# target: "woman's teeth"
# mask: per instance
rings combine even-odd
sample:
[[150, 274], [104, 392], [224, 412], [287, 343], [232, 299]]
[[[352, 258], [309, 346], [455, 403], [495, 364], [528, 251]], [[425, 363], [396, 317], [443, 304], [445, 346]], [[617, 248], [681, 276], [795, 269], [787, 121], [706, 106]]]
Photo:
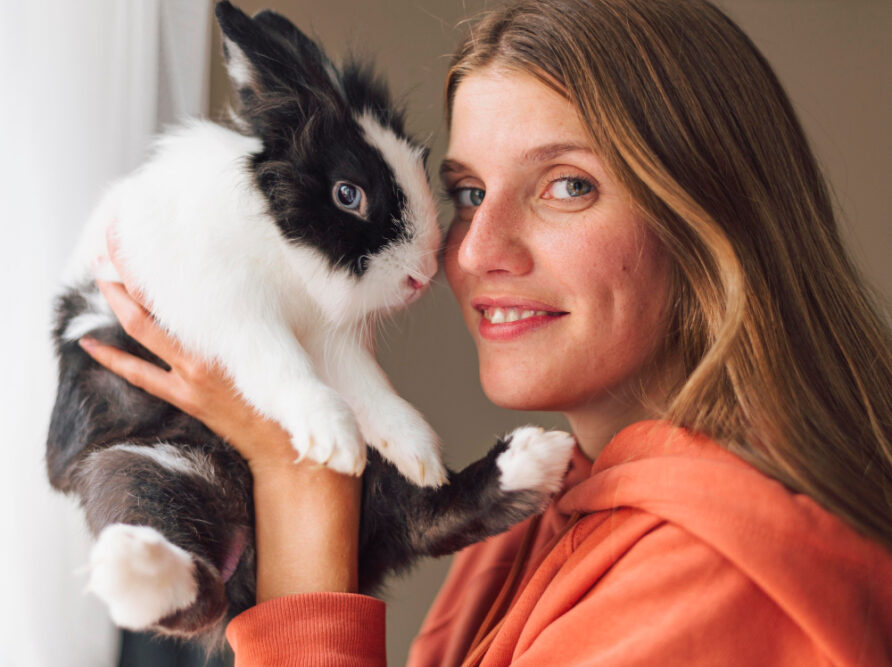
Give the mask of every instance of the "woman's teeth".
[[486, 308], [483, 312], [483, 317], [492, 324], [497, 324], [510, 323], [538, 316], [548, 316], [550, 313], [546, 311], [522, 310], [517, 308]]

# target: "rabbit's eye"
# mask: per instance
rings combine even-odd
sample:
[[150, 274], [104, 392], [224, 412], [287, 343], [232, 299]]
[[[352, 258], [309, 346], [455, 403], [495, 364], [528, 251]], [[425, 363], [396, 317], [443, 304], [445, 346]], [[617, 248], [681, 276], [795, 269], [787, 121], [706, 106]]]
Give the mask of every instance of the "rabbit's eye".
[[367, 212], [367, 204], [364, 191], [358, 186], [345, 181], [339, 181], [334, 185], [333, 192], [333, 200], [338, 207], [355, 214], [365, 219]]

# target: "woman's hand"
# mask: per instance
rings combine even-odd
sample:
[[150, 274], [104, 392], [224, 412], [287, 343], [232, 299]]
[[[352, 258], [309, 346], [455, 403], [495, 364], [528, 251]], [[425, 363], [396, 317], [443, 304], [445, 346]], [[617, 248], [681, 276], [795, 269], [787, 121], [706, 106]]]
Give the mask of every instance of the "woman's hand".
[[168, 371], [119, 349], [85, 337], [79, 344], [95, 361], [141, 389], [169, 403], [202, 422], [231, 445], [247, 460], [253, 474], [258, 558], [257, 601], [299, 592], [322, 591], [355, 591], [357, 583], [357, 553], [361, 478], [344, 476], [307, 460], [297, 464], [289, 433], [277, 423], [262, 416], [240, 395], [220, 365], [207, 363], [185, 351], [152, 317], [117, 255], [113, 234], [107, 235], [111, 261], [124, 283], [96, 282], [125, 331], [170, 367]]
[[287, 432], [275, 422], [261, 416], [241, 397], [219, 364], [209, 364], [184, 351], [177, 341], [164, 332], [134, 294], [125, 285], [97, 280], [97, 284], [125, 331], [169, 366], [169, 371], [117, 348], [88, 338], [81, 339], [80, 345], [95, 360], [133, 385], [167, 402], [199, 420], [234, 447], [251, 466], [294, 462], [296, 455]]
[[169, 403], [199, 420], [234, 447], [252, 467], [294, 463], [296, 456], [287, 432], [275, 422], [260, 415], [238, 392], [219, 364], [209, 363], [188, 353], [159, 326], [148, 310], [118, 256], [113, 236], [109, 234], [108, 243], [111, 259], [124, 284], [96, 280], [97, 284], [125, 331], [169, 366], [169, 371], [114, 347], [86, 338], [80, 341], [81, 345], [96, 361], [132, 384]]

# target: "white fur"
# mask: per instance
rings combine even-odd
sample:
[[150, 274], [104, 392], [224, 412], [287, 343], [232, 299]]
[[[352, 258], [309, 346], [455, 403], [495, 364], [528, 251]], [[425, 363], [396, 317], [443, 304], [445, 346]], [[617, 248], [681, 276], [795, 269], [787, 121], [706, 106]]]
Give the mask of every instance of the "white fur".
[[575, 444], [575, 438], [566, 432], [558, 431], [545, 431], [540, 427], [527, 426], [516, 429], [512, 432], [508, 449], [497, 458], [496, 463], [500, 471], [500, 488], [505, 491], [537, 490], [550, 495], [556, 492], [561, 488]]
[[226, 49], [227, 57], [226, 65], [228, 73], [234, 85], [237, 89], [251, 85], [254, 77], [254, 69], [249, 60], [241, 48], [228, 38], [223, 37]]
[[[313, 357], [321, 360], [320, 366], [324, 381], [337, 389], [353, 409], [365, 441], [379, 451], [410, 479], [422, 485], [438, 486], [446, 480], [446, 470], [441, 461], [439, 440], [436, 434], [416, 409], [393, 391], [388, 379], [369, 351], [370, 341], [363, 341], [363, 332], [356, 329], [329, 331], [321, 329], [305, 337], [304, 344]], [[365, 331], [369, 337], [373, 332]], [[366, 343], [358, 346], [357, 341]]]
[[416, 241], [421, 247], [431, 249], [430, 253], [405, 259], [405, 268], [415, 276], [430, 279], [436, 271], [436, 251], [440, 242], [436, 205], [430, 192], [422, 158], [422, 151], [394, 133], [391, 129], [384, 127], [371, 112], [366, 112], [355, 118], [363, 129], [370, 144], [378, 149], [391, 168], [397, 182], [406, 196], [408, 209], [404, 212], [404, 218], [416, 223], [411, 232], [416, 236]]
[[87, 304], [87, 309], [82, 313], [71, 320], [62, 335], [64, 341], [74, 341], [95, 330], [115, 325], [117, 321], [107, 302], [99, 292], [83, 293]]
[[158, 443], [150, 445], [138, 445], [126, 443], [115, 445], [108, 449], [125, 451], [149, 458], [167, 470], [200, 477], [211, 482], [215, 481], [213, 467], [209, 462], [174, 445], [166, 443]]
[[[365, 276], [358, 280], [344, 271], [332, 270], [319, 252], [286, 241], [267, 211], [267, 203], [254, 186], [246, 159], [261, 148], [259, 141], [211, 123], [195, 121], [160, 139], [155, 157], [135, 173], [112, 186], [89, 221], [68, 275], [75, 285], [89, 278], [90, 259], [105, 253], [104, 229], [113, 223], [124, 265], [161, 326], [175, 336], [186, 350], [209, 361], [218, 361], [226, 368], [236, 387], [261, 414], [279, 422], [291, 435], [298, 458], [307, 457], [343, 473], [359, 474], [365, 465], [365, 441], [390, 445], [382, 450], [412, 482], [435, 485], [445, 477], [442, 465], [436, 465], [438, 441], [416, 410], [397, 397], [358, 331], [371, 312], [399, 306], [412, 296], [405, 279], [416, 271], [427, 280], [433, 275], [439, 232], [426, 181], [421, 197], [411, 196], [415, 239], [374, 258]], [[317, 345], [309, 355], [303, 341], [317, 337], [336, 342], [343, 355], [334, 358]], [[406, 186], [407, 190], [423, 186], [417, 179]], [[394, 170], [404, 176], [406, 164]]]
[[187, 608], [197, 599], [198, 587], [191, 558], [187, 552], [169, 542], [157, 531], [149, 527], [120, 524], [108, 525], [101, 533], [91, 552], [89, 589], [107, 604], [112, 620], [119, 626], [133, 630], [145, 630], [175, 611]]

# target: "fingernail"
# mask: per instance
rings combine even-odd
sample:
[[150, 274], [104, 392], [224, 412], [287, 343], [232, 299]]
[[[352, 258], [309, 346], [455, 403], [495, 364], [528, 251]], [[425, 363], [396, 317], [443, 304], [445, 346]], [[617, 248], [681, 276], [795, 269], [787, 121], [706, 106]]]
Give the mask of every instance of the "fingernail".
[[100, 255], [93, 258], [90, 263], [91, 269], [94, 274], [96, 274], [100, 272], [104, 266], [108, 265], [108, 259], [105, 257]]
[[91, 262], [91, 270], [94, 277], [97, 281], [114, 282], [118, 283], [122, 282], [118, 273], [108, 256], [101, 255], [94, 258]]
[[84, 337], [78, 339], [78, 343], [82, 348], [88, 352], [92, 350], [97, 346], [98, 342], [94, 339], [90, 337]]

